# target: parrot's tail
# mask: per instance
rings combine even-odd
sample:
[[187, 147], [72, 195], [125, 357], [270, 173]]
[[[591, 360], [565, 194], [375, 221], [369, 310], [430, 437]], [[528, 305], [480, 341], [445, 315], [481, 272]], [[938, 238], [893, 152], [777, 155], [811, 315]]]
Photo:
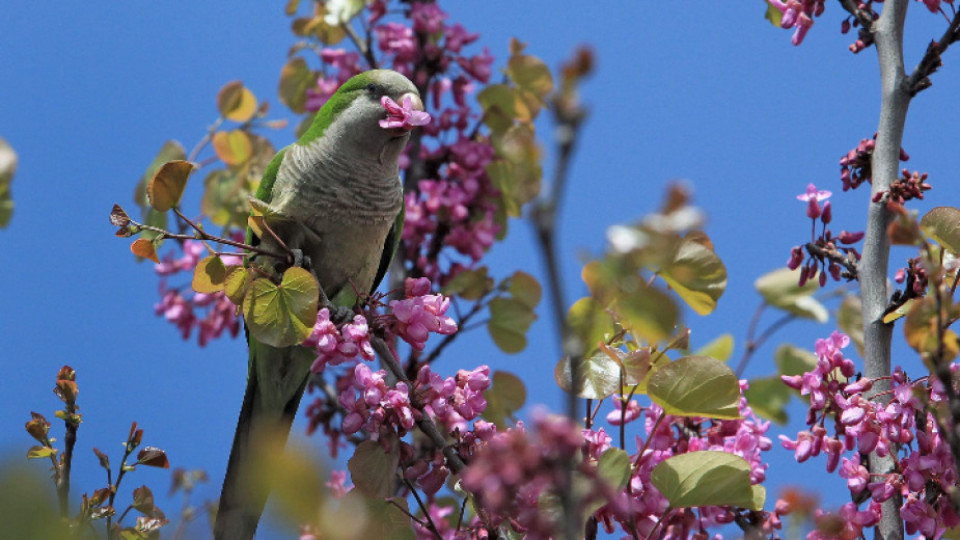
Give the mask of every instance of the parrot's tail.
[[[251, 341], [251, 363], [246, 390], [222, 488], [214, 529], [214, 540], [251, 540], [254, 536], [271, 488], [269, 474], [272, 462], [281, 456], [309, 376], [309, 362], [305, 364], [294, 349], [275, 349]], [[287, 354], [258, 354], [265, 349]]]

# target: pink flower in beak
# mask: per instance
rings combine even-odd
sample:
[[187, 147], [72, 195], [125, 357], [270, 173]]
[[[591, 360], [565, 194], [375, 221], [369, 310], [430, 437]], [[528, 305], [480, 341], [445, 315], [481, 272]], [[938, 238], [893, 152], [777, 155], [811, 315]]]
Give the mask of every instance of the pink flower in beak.
[[419, 126], [423, 126], [427, 124], [431, 121], [431, 116], [427, 113], [423, 111], [423, 106], [419, 99], [412, 94], [408, 93], [403, 96], [402, 101], [402, 105], [398, 104], [388, 96], [383, 96], [381, 99], [382, 106], [387, 110], [387, 117], [380, 121], [380, 126], [385, 129], [399, 129], [405, 131], [409, 131]]

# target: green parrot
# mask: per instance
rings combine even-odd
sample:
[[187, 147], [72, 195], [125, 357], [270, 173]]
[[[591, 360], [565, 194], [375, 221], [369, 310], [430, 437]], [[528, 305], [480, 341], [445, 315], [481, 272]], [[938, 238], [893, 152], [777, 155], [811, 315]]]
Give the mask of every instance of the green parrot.
[[[405, 147], [413, 125], [396, 116], [399, 102], [419, 119], [427, 118], [416, 86], [399, 72], [379, 69], [361, 73], [346, 81], [319, 110], [310, 128], [295, 143], [279, 151], [267, 167], [256, 195], [279, 220], [270, 219], [271, 228], [302, 264], [311, 271], [334, 306], [353, 307], [357, 292], [373, 292], [382, 280], [397, 247], [403, 225], [403, 188], [399, 175], [398, 160]], [[253, 538], [270, 490], [256, 479], [255, 465], [265, 457], [256, 455], [265, 438], [284, 445], [306, 386], [315, 352], [303, 346], [277, 348], [261, 342], [247, 332], [249, 351], [248, 382], [223, 485], [215, 525], [215, 540], [243, 540]], [[289, 263], [258, 254], [252, 264], [282, 268]], [[274, 252], [285, 252], [269, 234], [263, 234], [258, 245]], [[248, 242], [259, 241], [248, 231]]]

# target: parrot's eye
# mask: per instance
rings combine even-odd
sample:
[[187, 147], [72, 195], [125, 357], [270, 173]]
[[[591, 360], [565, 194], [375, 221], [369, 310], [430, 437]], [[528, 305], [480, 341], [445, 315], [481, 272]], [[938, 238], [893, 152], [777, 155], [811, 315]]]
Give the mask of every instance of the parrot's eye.
[[378, 86], [374, 83], [369, 83], [366, 87], [367, 91], [372, 94], [376, 94], [378, 90]]

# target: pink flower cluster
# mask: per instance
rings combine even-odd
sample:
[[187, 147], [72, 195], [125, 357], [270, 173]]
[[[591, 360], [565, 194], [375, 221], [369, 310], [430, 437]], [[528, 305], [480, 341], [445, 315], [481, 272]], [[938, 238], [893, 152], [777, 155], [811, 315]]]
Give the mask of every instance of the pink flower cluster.
[[490, 387], [490, 367], [483, 365], [471, 371], [459, 370], [455, 377], [443, 378], [432, 371], [427, 364], [419, 370], [414, 391], [418, 402], [423, 404], [423, 411], [429, 415], [448, 432], [460, 431], [465, 433], [468, 429], [468, 422], [479, 417], [488, 405], [482, 393]]
[[[406, 199], [407, 222], [403, 233], [406, 249], [405, 256], [422, 274], [435, 280], [452, 277], [460, 266], [455, 264], [445, 269], [440, 267], [439, 246], [449, 246], [468, 259], [467, 264], [476, 263], [492, 245], [500, 228], [495, 221], [497, 193], [486, 173], [486, 167], [494, 157], [494, 150], [489, 144], [468, 139], [461, 131], [454, 144], [442, 147], [426, 154], [426, 161], [438, 167], [438, 178], [420, 180], [417, 185], [418, 189], [407, 194]], [[442, 114], [438, 124], [443, 125], [451, 116]]]
[[[715, 420], [700, 418], [682, 418], [666, 415], [658, 405], [652, 404], [643, 411], [645, 439], [637, 437], [636, 444], [643, 454], [631, 456], [631, 461], [637, 464], [627, 489], [611, 497], [609, 502], [594, 515], [608, 533], [613, 533], [618, 523], [625, 533], [635, 528], [640, 537], [652, 534], [655, 526], [666, 527], [666, 537], [685, 538], [692, 536], [700, 525], [707, 527], [731, 523], [735, 518], [734, 510], [724, 507], [709, 507], [669, 510], [669, 502], [651, 485], [650, 474], [657, 464], [670, 457], [688, 452], [706, 450], [724, 451], [740, 456], [751, 464], [751, 482], [757, 484], [765, 481], [767, 464], [763, 462], [762, 454], [773, 446], [766, 434], [771, 424], [758, 420], [742, 396], [739, 406], [743, 420]], [[616, 409], [607, 416], [608, 422], [617, 426], [623, 413], [626, 423], [638, 417], [639, 405], [632, 399], [624, 405], [620, 397], [614, 396], [612, 401]], [[597, 432], [585, 432], [588, 454], [597, 456], [609, 446], [609, 438], [602, 429]], [[767, 515], [762, 527], [768, 535], [780, 527], [779, 514], [775, 512]], [[745, 390], [748, 386], [746, 381], [741, 381], [741, 389]], [[677, 425], [685, 426], [682, 430], [675, 429]]]
[[405, 298], [401, 300], [393, 300], [388, 303], [392, 313], [386, 325], [392, 334], [399, 336], [417, 351], [422, 351], [430, 332], [444, 335], [451, 335], [457, 331], [457, 325], [450, 317], [445, 315], [451, 301], [442, 295], [436, 294], [431, 294], [431, 282], [426, 278], [406, 278], [405, 283]]
[[[198, 331], [198, 344], [204, 347], [210, 340], [218, 338], [226, 331], [233, 337], [237, 336], [240, 328], [239, 321], [235, 315], [235, 305], [221, 292], [206, 294], [193, 292], [189, 285], [184, 288], [191, 291], [185, 294], [176, 288], [168, 288], [165, 278], [182, 272], [192, 273], [198, 262], [207, 252], [202, 242], [187, 239], [181, 246], [184, 253], [177, 259], [174, 251], [167, 252], [159, 264], [154, 267], [156, 273], [162, 277], [159, 283], [160, 300], [154, 307], [155, 314], [162, 316], [179, 329], [184, 340], [189, 339], [195, 327]], [[240, 264], [241, 260], [237, 257], [222, 257], [225, 265]]]
[[520, 423], [516, 428], [497, 433], [478, 444], [469, 466], [462, 476], [463, 487], [475, 495], [489, 526], [496, 527], [508, 520], [513, 527], [531, 540], [553, 538], [555, 525], [552, 521], [549, 513], [540, 510], [540, 495], [558, 485], [564, 470], [583, 447], [584, 439], [579, 429], [568, 418], [559, 416], [542, 416], [534, 420], [534, 429], [529, 434]]
[[323, 308], [318, 311], [316, 323], [310, 336], [303, 342], [304, 346], [316, 349], [317, 357], [310, 370], [319, 374], [328, 365], [336, 366], [348, 361], [356, 361], [358, 357], [368, 361], [373, 360], [375, 356], [373, 348], [369, 340], [369, 327], [365, 318], [361, 315], [356, 315], [351, 323], [344, 324], [339, 330], [330, 319], [328, 308]]
[[[787, 265], [793, 271], [807, 261], [800, 274], [799, 283], [802, 287], [808, 280], [816, 278], [819, 272], [819, 282], [821, 287], [826, 285], [828, 275], [837, 281], [855, 278], [855, 267], [860, 258], [859, 252], [849, 245], [860, 241], [864, 236], [863, 232], [851, 233], [844, 230], [835, 238], [827, 226], [832, 220], [832, 207], [830, 201], [820, 204], [832, 196], [831, 191], [819, 190], [812, 183], [807, 186], [806, 192], [798, 195], [797, 199], [806, 203], [806, 216], [812, 220], [811, 240], [807, 246], [793, 246]], [[816, 233], [818, 218], [822, 225], [821, 234], [817, 238]], [[805, 258], [809, 253], [809, 259]]]
[[[475, 132], [474, 125], [480, 120], [467, 103], [467, 96], [474, 91], [476, 83], [487, 84], [492, 74], [493, 58], [485, 48], [481, 54], [466, 54], [465, 47], [477, 40], [480, 35], [468, 32], [460, 23], [449, 24], [447, 14], [434, 2], [414, 2], [400, 5], [404, 18], [386, 21], [388, 2], [378, 1], [367, 5], [367, 20], [375, 40], [375, 47], [382, 55], [380, 62], [408, 76], [419, 88], [433, 120], [429, 125], [416, 119], [413, 111], [404, 114], [408, 124], [423, 126], [419, 136], [415, 133], [411, 148], [418, 149], [419, 155], [401, 157], [401, 168], [408, 169], [412, 156], [418, 159], [418, 166], [408, 172], [406, 203], [406, 224], [403, 231], [404, 249], [400, 254], [411, 274], [443, 283], [464, 267], [474, 263], [490, 248], [500, 228], [495, 219], [499, 194], [484, 169], [493, 157], [493, 148]], [[315, 87], [307, 90], [307, 110], [318, 110], [342, 82], [364, 69], [361, 55], [341, 49], [325, 48], [319, 53], [325, 68]], [[404, 105], [388, 106], [395, 116], [400, 113]], [[447, 248], [463, 257], [459, 261], [442, 248]]]
[[362, 430], [377, 436], [384, 427], [390, 431], [397, 430], [404, 432], [412, 429], [420, 413], [411, 407], [408, 385], [399, 381], [392, 389], [386, 385], [386, 370], [374, 372], [365, 364], [361, 363], [354, 368], [354, 376], [349, 387], [340, 392], [339, 401], [345, 411], [342, 428], [343, 434], [350, 435]]
[[813, 18], [821, 15], [824, 10], [824, 0], [767, 0], [769, 4], [782, 13], [780, 25], [783, 29], [795, 29], [791, 40], [794, 46], [800, 45], [813, 23]]
[[[842, 349], [849, 344], [849, 337], [835, 331], [828, 339], [816, 342], [817, 366], [811, 371], [799, 376], [784, 376], [783, 381], [811, 398], [807, 421], [810, 430], [799, 432], [795, 441], [781, 435], [782, 447], [794, 451], [798, 463], [825, 452], [827, 472], [836, 472], [847, 481], [847, 486], [853, 495], [868, 494], [871, 501], [862, 511], [855, 502], [844, 505], [840, 512], [843, 523], [843, 537], [857, 537], [864, 527], [872, 526], [880, 517], [880, 503], [899, 493], [904, 501], [900, 513], [909, 534], [919, 533], [929, 538], [937, 537], [948, 528], [960, 525], [960, 519], [954, 511], [947, 492], [957, 485], [958, 479], [949, 446], [941, 437], [932, 409], [945, 399], [937, 384], [926, 380], [910, 381], [899, 367], [890, 378], [891, 390], [883, 394], [890, 399], [884, 402], [864, 394], [872, 390], [874, 381], [867, 379], [850, 382], [856, 368], [851, 360], [843, 356]], [[873, 452], [883, 457], [894, 453], [896, 468], [887, 474], [871, 475], [860, 457]], [[829, 437], [826, 423], [832, 422], [835, 434]]]
[[[428, 414], [449, 433], [455, 430], [468, 431], [468, 421], [476, 419], [487, 406], [482, 392], [490, 386], [489, 367], [482, 366], [472, 371], [460, 370], [455, 377], [441, 378], [426, 365], [421, 368], [411, 388], [407, 383], [398, 382], [392, 387], [387, 385], [385, 370], [373, 372], [366, 364], [360, 363], [353, 369], [352, 377], [343, 377], [338, 381], [339, 401], [345, 412], [342, 429], [343, 434], [350, 435], [362, 430], [374, 436], [396, 433], [403, 434], [412, 429], [421, 412]], [[418, 409], [411, 404], [411, 395], [419, 405]]]
[[332, 69], [325, 69], [324, 74], [318, 78], [316, 87], [306, 89], [306, 99], [304, 107], [307, 111], [318, 111], [341, 85], [353, 76], [362, 72], [366, 69], [360, 65], [361, 59], [359, 53], [342, 49], [328, 48], [322, 48], [319, 55], [325, 66]]

